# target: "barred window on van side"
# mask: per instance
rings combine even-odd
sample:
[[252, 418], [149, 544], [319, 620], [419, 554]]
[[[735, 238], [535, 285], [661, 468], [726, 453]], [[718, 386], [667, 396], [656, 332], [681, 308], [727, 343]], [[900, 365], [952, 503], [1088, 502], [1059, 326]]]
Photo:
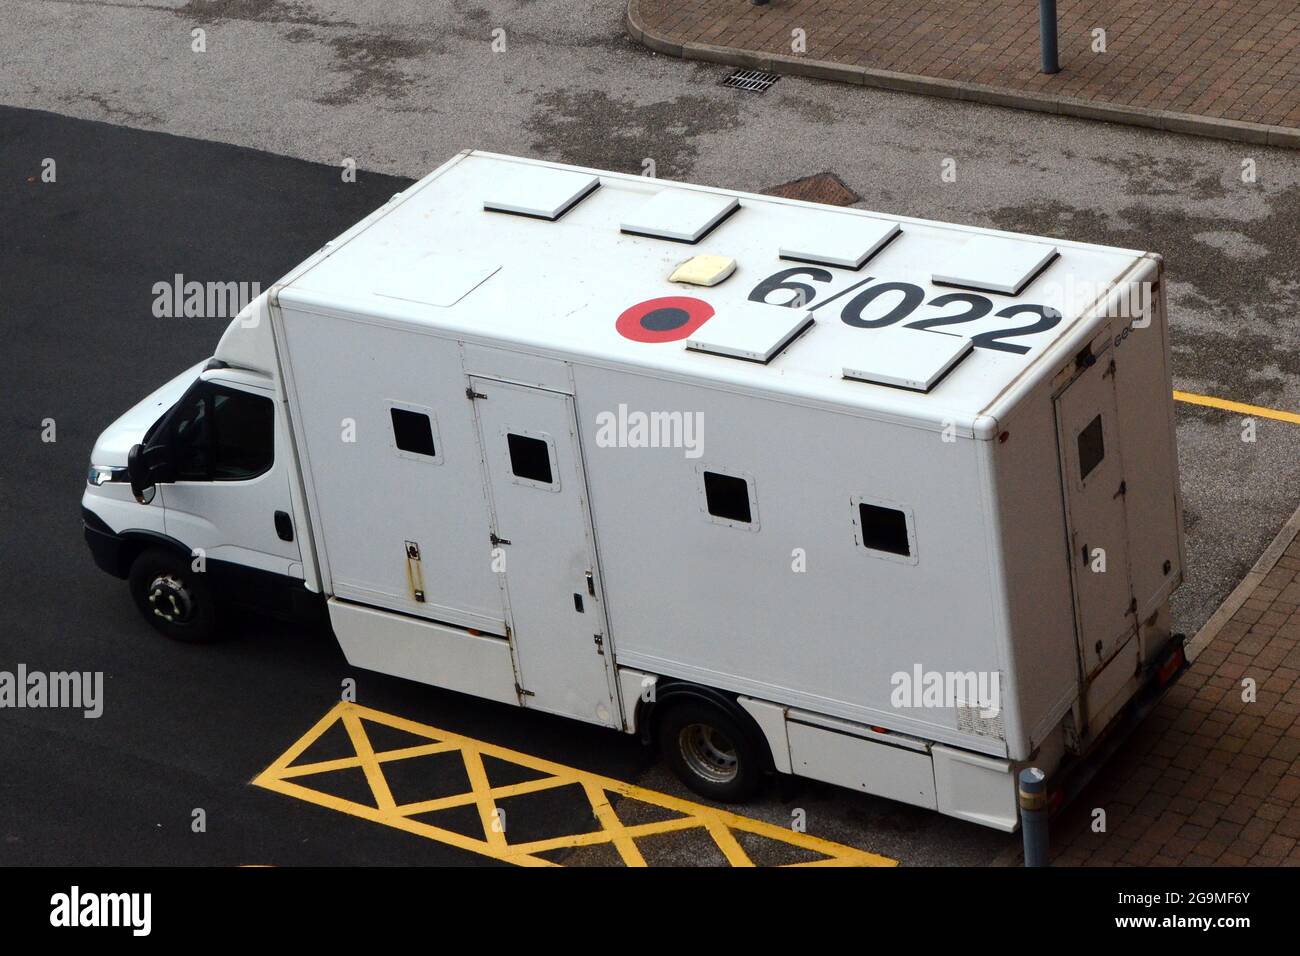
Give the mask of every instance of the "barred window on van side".
[[907, 515], [903, 510], [862, 501], [858, 505], [858, 522], [862, 546], [871, 550], [906, 557], [912, 557], [912, 548]]
[[752, 519], [748, 482], [743, 478], [706, 471], [703, 474], [708, 511], [710, 515], [738, 522], [750, 523]]
[[517, 477], [542, 484], [552, 484], [554, 480], [552, 471], [550, 447], [546, 440], [508, 432], [507, 441], [512, 473]]
[[432, 422], [429, 415], [407, 409], [391, 407], [390, 414], [395, 444], [398, 450], [412, 454], [434, 458], [437, 454], [433, 434]]

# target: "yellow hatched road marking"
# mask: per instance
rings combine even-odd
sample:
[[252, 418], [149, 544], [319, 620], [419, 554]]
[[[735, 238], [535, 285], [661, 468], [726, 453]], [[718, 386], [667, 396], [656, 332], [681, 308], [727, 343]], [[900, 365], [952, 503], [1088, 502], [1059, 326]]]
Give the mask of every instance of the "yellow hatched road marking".
[[[549, 851], [609, 844], [627, 866], [647, 866], [638, 839], [697, 829], [707, 834], [731, 866], [754, 866], [737, 835], [744, 833], [820, 855], [822, 859], [796, 863], [790, 866], [895, 866], [897, 861], [799, 832], [570, 767], [347, 702], [340, 702], [253, 781], [256, 786], [499, 860], [526, 866], [558, 865], [537, 854]], [[583, 792], [600, 829], [512, 845], [498, 823], [497, 801], [512, 797], [575, 784]], [[384, 764], [439, 753], [460, 753], [471, 789], [460, 794], [398, 805], [383, 773]], [[348, 769], [361, 769], [375, 805], [363, 804], [314, 789], [301, 782], [306, 778]], [[481, 839], [413, 819], [417, 814], [474, 805], [485, 834]], [[343, 725], [356, 756], [297, 764], [302, 755], [335, 724]], [[680, 815], [667, 820], [638, 824], [625, 823], [610, 800], [613, 794]], [[427, 739], [429, 743], [376, 752], [365, 729], [364, 720]], [[482, 760], [485, 756], [543, 774], [537, 779], [493, 788]]]
[[1250, 416], [1271, 419], [1300, 425], [1300, 414], [1203, 395], [1175, 390], [1172, 395], [1177, 401], [1236, 412]]

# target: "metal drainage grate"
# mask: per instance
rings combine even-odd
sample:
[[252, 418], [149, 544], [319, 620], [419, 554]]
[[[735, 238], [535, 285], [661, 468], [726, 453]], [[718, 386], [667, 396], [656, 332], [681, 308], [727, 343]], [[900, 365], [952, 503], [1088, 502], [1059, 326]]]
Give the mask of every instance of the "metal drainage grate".
[[734, 72], [721, 81], [722, 86], [760, 93], [766, 92], [781, 77], [777, 74], [756, 70], [739, 70]]
[[764, 190], [765, 194], [786, 198], [839, 206], [848, 206], [860, 201], [861, 197], [856, 194], [834, 173], [826, 172], [798, 179]]

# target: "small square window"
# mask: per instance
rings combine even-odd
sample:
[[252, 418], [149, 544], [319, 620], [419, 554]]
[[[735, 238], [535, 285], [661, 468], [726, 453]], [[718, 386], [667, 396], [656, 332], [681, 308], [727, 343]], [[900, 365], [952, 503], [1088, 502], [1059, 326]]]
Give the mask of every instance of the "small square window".
[[713, 472], [705, 471], [703, 475], [708, 513], [713, 516], [739, 522], [748, 523], [752, 521], [748, 483], [742, 478]]
[[1080, 472], [1080, 480], [1084, 480], [1101, 462], [1105, 456], [1102, 419], [1099, 414], [1080, 433], [1077, 440]]
[[553, 477], [548, 443], [544, 440], [507, 432], [507, 439], [512, 471], [516, 477], [544, 484], [553, 484]]
[[858, 505], [862, 543], [868, 549], [909, 557], [911, 553], [906, 514], [900, 510], [862, 502]]
[[431, 421], [428, 415], [422, 413], [394, 407], [390, 409], [390, 413], [396, 447], [401, 451], [436, 458], [436, 452]]

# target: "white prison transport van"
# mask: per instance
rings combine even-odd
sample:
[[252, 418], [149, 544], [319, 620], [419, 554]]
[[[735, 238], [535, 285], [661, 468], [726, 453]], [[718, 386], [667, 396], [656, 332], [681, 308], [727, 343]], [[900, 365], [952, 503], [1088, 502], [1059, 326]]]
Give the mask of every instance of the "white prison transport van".
[[1017, 826], [1015, 771], [1030, 763], [1051, 772], [1084, 761], [1119, 719], [1182, 663], [1167, 606], [1184, 568], [1161, 257], [1145, 253], [890, 216], [468, 151], [419, 181], [292, 271], [230, 324], [215, 354], [130, 410], [97, 441], [84, 506], [87, 537], [100, 566], [126, 579], [147, 619], [173, 638], [208, 638], [221, 601], [322, 605], [351, 665], [657, 739], [668, 762], [697, 791], [722, 800], [743, 799], [768, 770], [816, 778], [1009, 831]]

